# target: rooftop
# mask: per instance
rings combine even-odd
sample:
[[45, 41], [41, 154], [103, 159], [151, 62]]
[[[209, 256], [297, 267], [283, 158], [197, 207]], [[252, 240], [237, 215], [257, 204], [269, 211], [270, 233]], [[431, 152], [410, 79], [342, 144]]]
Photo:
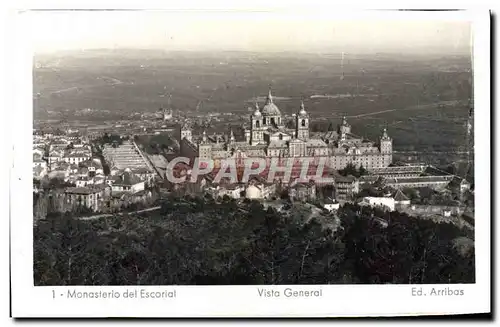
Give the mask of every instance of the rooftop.
[[409, 199], [400, 189], [398, 190], [397, 191], [394, 196], [394, 200], [397, 201], [408, 201]]
[[355, 182], [356, 178], [355, 177], [351, 175], [347, 176], [343, 176], [339, 175], [340, 176], [335, 176], [335, 182], [338, 183], [351, 183]]
[[391, 184], [395, 184], [416, 183], [428, 183], [437, 182], [435, 183], [442, 182], [449, 182], [452, 178], [452, 176], [422, 176], [420, 177], [409, 177], [391, 178], [387, 178], [386, 177], [385, 182]]
[[96, 193], [100, 192], [106, 188], [106, 184], [96, 184], [98, 185], [93, 185], [85, 187], [70, 187], [65, 190], [65, 193], [76, 194], [87, 195]]
[[114, 181], [114, 185], [119, 185], [130, 186], [135, 185], [141, 182], [142, 182], [138, 177], [133, 174], [129, 172], [124, 172], [123, 174], [119, 176], [115, 176]]

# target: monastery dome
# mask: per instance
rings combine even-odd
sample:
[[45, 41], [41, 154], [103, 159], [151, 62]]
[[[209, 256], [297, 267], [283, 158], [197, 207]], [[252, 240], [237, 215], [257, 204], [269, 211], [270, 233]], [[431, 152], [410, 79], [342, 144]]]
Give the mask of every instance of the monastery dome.
[[260, 192], [259, 188], [254, 185], [251, 185], [247, 187], [246, 192], [246, 198], [251, 199], [256, 199], [260, 198]]
[[267, 104], [263, 107], [262, 112], [265, 115], [281, 115], [281, 113], [277, 106], [273, 103], [272, 102]]
[[277, 106], [273, 103], [273, 99], [272, 97], [271, 90], [269, 90], [269, 92], [266, 103], [265, 104], [261, 111], [263, 115], [267, 116], [272, 115], [270, 116], [277, 115], [281, 115], [281, 113]]

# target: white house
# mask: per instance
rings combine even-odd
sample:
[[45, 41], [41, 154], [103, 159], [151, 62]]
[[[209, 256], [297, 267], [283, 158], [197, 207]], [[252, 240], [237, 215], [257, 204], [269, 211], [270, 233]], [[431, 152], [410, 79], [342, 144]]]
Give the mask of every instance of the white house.
[[249, 184], [246, 189], [246, 198], [253, 199], [269, 199], [276, 191], [276, 184], [267, 182], [266, 180], [258, 176], [254, 176], [249, 182]]
[[90, 153], [84, 152], [74, 152], [67, 154], [61, 159], [71, 164], [78, 164], [85, 161], [90, 159], [91, 157]]
[[443, 216], [446, 217], [450, 217], [452, 212], [450, 211], [452, 210], [446, 209], [444, 210], [443, 211]]
[[364, 205], [368, 205], [372, 207], [377, 207], [381, 208], [385, 210], [394, 211], [395, 209], [395, 202], [394, 198], [390, 197], [364, 197], [362, 202], [360, 204]]
[[261, 190], [258, 186], [254, 185], [249, 185], [246, 189], [246, 198], [251, 199], [260, 199], [262, 198], [262, 194]]
[[238, 184], [234, 183], [233, 184], [229, 184], [212, 186], [207, 188], [207, 193], [211, 194], [214, 198], [223, 197], [226, 195], [231, 198], [236, 199], [240, 198], [241, 194], [241, 193], [244, 189], [243, 185]]
[[85, 187], [94, 184], [94, 180], [90, 178], [86, 177], [81, 177], [76, 179], [75, 183], [77, 187]]
[[328, 199], [325, 199], [323, 204], [323, 208], [329, 211], [338, 210], [340, 207], [340, 203], [337, 202], [330, 198], [326, 198]]

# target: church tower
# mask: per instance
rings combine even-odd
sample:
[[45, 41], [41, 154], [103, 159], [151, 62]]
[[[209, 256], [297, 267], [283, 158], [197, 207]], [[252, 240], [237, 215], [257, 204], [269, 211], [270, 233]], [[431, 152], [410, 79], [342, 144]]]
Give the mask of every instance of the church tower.
[[386, 127], [384, 128], [382, 136], [380, 139], [380, 152], [382, 157], [383, 167], [385, 167], [389, 166], [392, 162], [392, 139], [388, 136]]
[[191, 142], [192, 140], [192, 131], [188, 123], [185, 123], [181, 126], [180, 131], [180, 137], [179, 141], [183, 140], [185, 138], [189, 141]]
[[257, 101], [255, 104], [255, 110], [251, 117], [251, 137], [250, 141], [251, 145], [255, 145], [263, 141], [264, 129], [262, 112], [261, 114]]
[[199, 158], [204, 159], [211, 159], [212, 157], [212, 147], [206, 133], [206, 131], [203, 131], [202, 137], [198, 145], [198, 154]]
[[351, 132], [351, 125], [347, 123], [346, 117], [344, 115], [343, 118], [342, 123], [339, 127], [338, 133], [341, 134], [350, 134]]
[[296, 116], [296, 138], [305, 141], [309, 139], [309, 116], [305, 109], [303, 101], [301, 101], [301, 106], [299, 111]]

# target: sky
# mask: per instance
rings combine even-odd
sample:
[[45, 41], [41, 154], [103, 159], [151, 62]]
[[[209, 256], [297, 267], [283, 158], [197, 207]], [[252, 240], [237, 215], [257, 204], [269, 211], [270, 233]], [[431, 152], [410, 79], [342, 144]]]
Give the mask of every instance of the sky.
[[391, 16], [369, 15], [341, 15], [270, 12], [210, 12], [120, 11], [33, 11], [23, 13], [33, 49], [35, 53], [52, 53], [60, 51], [102, 48], [149, 48], [169, 50], [210, 51], [227, 50], [275, 52], [280, 51], [319, 52], [339, 51], [352, 52], [404, 52], [412, 53], [441, 52], [445, 54], [460, 53], [470, 53], [471, 35], [471, 23], [463, 18], [440, 18], [434, 19], [427, 13], [412, 14], [408, 16], [394, 11]]

